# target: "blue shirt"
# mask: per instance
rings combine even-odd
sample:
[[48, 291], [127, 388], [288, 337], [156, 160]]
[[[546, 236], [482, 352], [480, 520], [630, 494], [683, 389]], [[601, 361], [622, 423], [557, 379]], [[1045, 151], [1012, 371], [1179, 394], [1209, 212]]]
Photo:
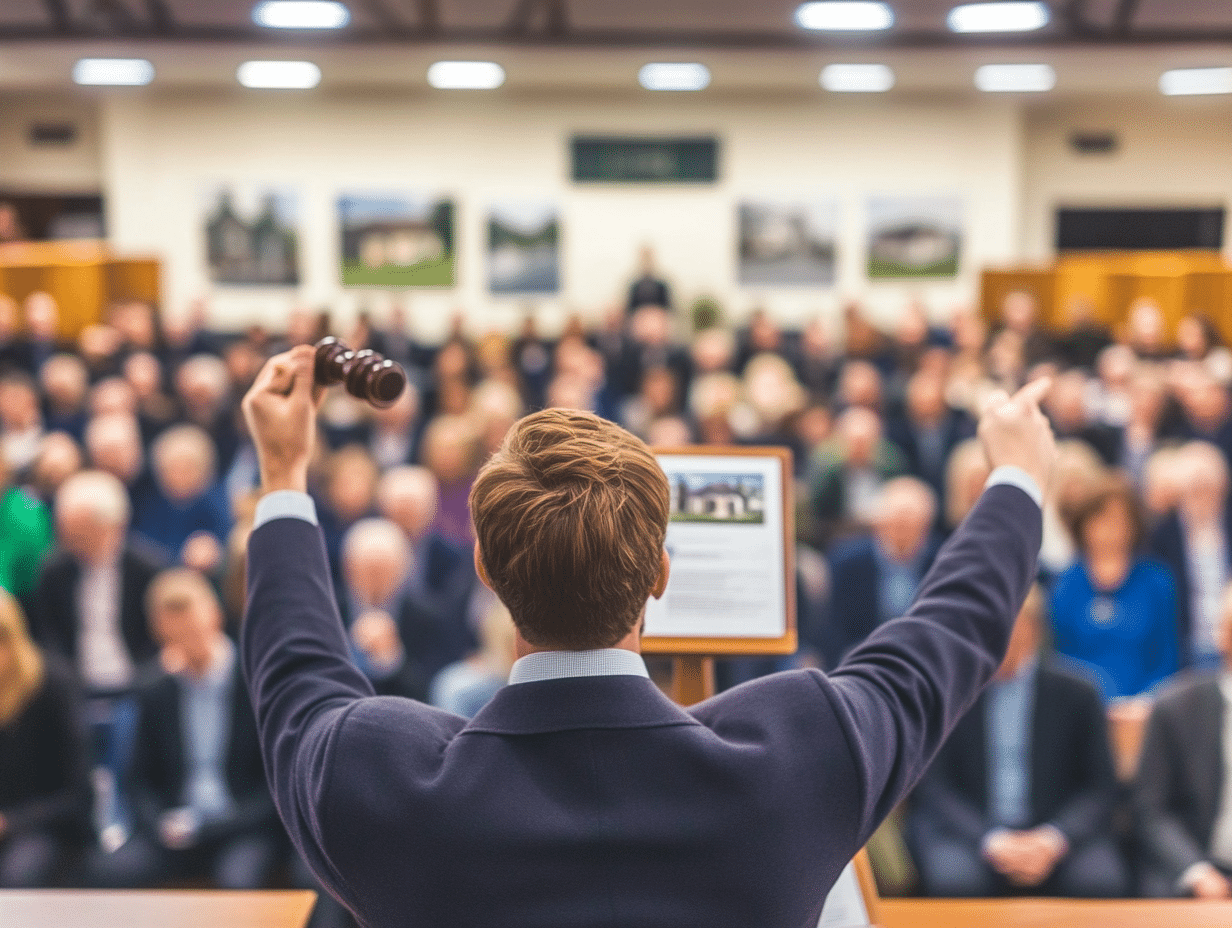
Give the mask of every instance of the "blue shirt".
[[1166, 566], [1153, 560], [1140, 560], [1133, 565], [1121, 586], [1113, 591], [1096, 591], [1083, 560], [1058, 575], [1052, 594], [1052, 619], [1057, 651], [1082, 665], [1092, 676], [1106, 699], [1139, 695], [1180, 669], [1177, 621], [1177, 599], [1174, 579]]
[[224, 654], [202, 678], [195, 678], [186, 673], [179, 676], [185, 697], [181, 709], [186, 774], [183, 801], [203, 822], [221, 818], [229, 812], [233, 803], [227, 784], [225, 769], [227, 748], [230, 738], [230, 722], [234, 683], [235, 649], [228, 638]]
[[888, 556], [878, 542], [874, 541], [873, 549], [878, 571], [878, 620], [883, 623], [904, 615], [913, 601], [923, 573], [921, 568], [927, 541], [913, 557], [905, 561], [898, 560]]
[[1002, 827], [1018, 828], [1030, 825], [1031, 757], [1031, 742], [1037, 662], [1033, 660], [1021, 668], [1015, 676], [1006, 680], [994, 680], [987, 691], [985, 703], [988, 759], [988, 805], [992, 824]]

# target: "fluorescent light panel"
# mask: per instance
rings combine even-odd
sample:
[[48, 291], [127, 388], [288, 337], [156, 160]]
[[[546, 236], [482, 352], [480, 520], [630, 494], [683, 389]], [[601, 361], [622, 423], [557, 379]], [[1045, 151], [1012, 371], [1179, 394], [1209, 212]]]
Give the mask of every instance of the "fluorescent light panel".
[[245, 87], [257, 89], [308, 89], [317, 86], [321, 79], [321, 70], [316, 64], [306, 61], [257, 61], [247, 61], [240, 65], [237, 71], [237, 80]]
[[152, 82], [155, 72], [152, 63], [144, 59], [102, 58], [83, 58], [76, 62], [72, 71], [72, 78], [78, 85], [101, 86], [143, 86]]
[[345, 27], [351, 18], [347, 6], [333, 0], [267, 0], [254, 7], [252, 19], [259, 25], [271, 28], [298, 29], [335, 29]]
[[889, 29], [894, 24], [894, 12], [885, 2], [867, 2], [863, 0], [838, 0], [838, 2], [807, 2], [800, 5], [795, 12], [795, 22], [803, 29], [826, 31], [875, 31]]
[[874, 93], [887, 91], [895, 85], [895, 75], [891, 68], [883, 64], [832, 64], [825, 67], [820, 74], [819, 81], [822, 87], [833, 92], [855, 92]]
[[1208, 68], [1174, 69], [1164, 72], [1159, 79], [1159, 90], [1166, 95], [1204, 95], [1232, 93], [1232, 67], [1210, 67]]
[[429, 67], [427, 77], [429, 84], [436, 89], [466, 89], [479, 90], [494, 89], [502, 86], [506, 78], [506, 73], [501, 65], [488, 61], [437, 61]]
[[709, 70], [704, 64], [679, 62], [680, 63], [649, 63], [639, 70], [638, 81], [643, 88], [654, 91], [699, 91], [707, 87], [711, 81], [711, 75]]
[[975, 74], [975, 85], [979, 90], [987, 92], [1045, 92], [1054, 88], [1056, 81], [1055, 71], [1051, 66], [1044, 64], [1004, 64], [1002, 65], [986, 65], [978, 68]]
[[1038, 30], [1049, 23], [1050, 17], [1047, 5], [1040, 2], [989, 2], [959, 5], [950, 11], [947, 20], [950, 29], [955, 32], [965, 33], [994, 32], [1021, 32]]

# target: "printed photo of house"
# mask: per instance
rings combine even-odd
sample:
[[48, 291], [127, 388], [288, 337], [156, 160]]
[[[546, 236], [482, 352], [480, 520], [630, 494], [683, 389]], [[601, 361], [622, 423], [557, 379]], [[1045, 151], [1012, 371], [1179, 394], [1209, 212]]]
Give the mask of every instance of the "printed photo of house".
[[670, 520], [674, 522], [712, 522], [758, 524], [764, 522], [765, 508], [763, 476], [759, 474], [720, 474], [668, 473], [671, 488], [670, 507]]
[[338, 206], [341, 241], [341, 276], [344, 286], [454, 286], [455, 280], [454, 203], [447, 199], [394, 194], [371, 195], [362, 194], [340, 196]]
[[868, 276], [873, 279], [925, 277], [955, 277], [959, 269], [963, 233], [961, 200], [956, 197], [873, 197], [868, 202], [869, 237], [868, 242]]

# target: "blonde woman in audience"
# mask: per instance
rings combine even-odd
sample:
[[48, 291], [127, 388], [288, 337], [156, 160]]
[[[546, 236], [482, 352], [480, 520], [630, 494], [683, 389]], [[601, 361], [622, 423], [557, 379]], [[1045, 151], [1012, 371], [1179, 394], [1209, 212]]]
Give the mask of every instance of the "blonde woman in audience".
[[86, 741], [75, 686], [68, 668], [49, 658], [29, 639], [21, 609], [10, 595], [0, 589], [0, 889], [48, 887], [74, 847], [83, 846], [87, 835], [90, 794]]
[[1046, 492], [1043, 539], [1040, 555], [1040, 568], [1052, 575], [1059, 574], [1073, 564], [1077, 556], [1077, 546], [1069, 525], [1069, 515], [1107, 474], [1107, 470], [1097, 454], [1081, 439], [1058, 442], [1058, 453], [1051, 486]]
[[960, 442], [952, 451], [947, 465], [945, 487], [945, 520], [948, 530], [952, 531], [972, 509], [982, 492], [991, 470], [983, 446], [976, 437]]

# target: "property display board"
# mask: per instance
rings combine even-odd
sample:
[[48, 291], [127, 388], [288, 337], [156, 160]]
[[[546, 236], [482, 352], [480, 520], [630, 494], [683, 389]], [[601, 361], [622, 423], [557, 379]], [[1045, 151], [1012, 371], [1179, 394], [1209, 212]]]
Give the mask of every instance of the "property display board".
[[724, 655], [789, 654], [797, 650], [791, 453], [784, 448], [725, 447], [654, 448], [670, 484], [671, 504], [666, 546], [671, 562], [669, 581], [662, 598], [649, 600], [641, 648], [646, 653]]

